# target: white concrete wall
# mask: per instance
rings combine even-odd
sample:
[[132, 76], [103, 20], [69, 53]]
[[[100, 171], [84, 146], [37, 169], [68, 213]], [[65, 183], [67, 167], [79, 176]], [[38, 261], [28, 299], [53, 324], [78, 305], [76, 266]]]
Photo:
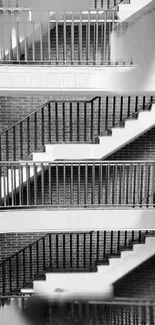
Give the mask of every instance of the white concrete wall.
[[32, 232], [36, 231], [40, 232], [57, 231], [73, 231], [73, 229], [76, 231], [104, 230], [108, 229], [113, 230], [131, 230], [136, 229], [138, 230], [155, 229], [155, 221], [154, 210], [127, 209], [103, 210], [91, 210], [87, 209], [79, 210], [58, 210], [53, 211], [47, 208], [42, 210], [20, 210], [0, 211], [0, 233], [11, 232], [11, 233], [18, 232]]

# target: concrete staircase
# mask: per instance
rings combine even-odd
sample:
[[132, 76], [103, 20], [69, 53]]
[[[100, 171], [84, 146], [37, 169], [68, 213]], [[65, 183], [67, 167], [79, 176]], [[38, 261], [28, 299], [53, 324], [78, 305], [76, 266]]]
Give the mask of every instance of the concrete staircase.
[[33, 161], [43, 161], [66, 160], [90, 160], [88, 159], [97, 160], [102, 160], [106, 158], [134, 140], [152, 128], [155, 124], [155, 104], [152, 104], [151, 110], [144, 111], [140, 111], [137, 119], [128, 119], [121, 124], [123, 125], [118, 125], [118, 127], [113, 127], [110, 131], [111, 136], [99, 136], [99, 144], [59, 144], [45, 145], [45, 153], [33, 153]]
[[131, 17], [132, 15], [136, 13], [147, 5], [153, 1], [151, 0], [130, 0], [130, 4], [125, 4], [121, 3], [117, 6], [119, 6], [119, 9], [118, 16], [121, 21], [123, 21]]
[[76, 300], [81, 301], [94, 301], [113, 300], [113, 284], [128, 273], [150, 258], [155, 254], [155, 237], [146, 237], [145, 244], [132, 243], [133, 250], [129, 247], [121, 253], [121, 258], [117, 258], [110, 259], [110, 265], [106, 265], [98, 266], [98, 273], [79, 273], [81, 274], [73, 273], [47, 273], [44, 280], [40, 281], [33, 281], [33, 289], [22, 289], [21, 292], [24, 293], [36, 293], [53, 301], [72, 301]]

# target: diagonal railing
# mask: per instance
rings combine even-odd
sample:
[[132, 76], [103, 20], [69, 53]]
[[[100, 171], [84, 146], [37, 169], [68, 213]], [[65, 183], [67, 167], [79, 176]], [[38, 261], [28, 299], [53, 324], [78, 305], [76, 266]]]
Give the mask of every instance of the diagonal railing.
[[98, 143], [98, 137], [107, 135], [111, 135], [111, 128], [119, 126], [124, 126], [126, 119], [137, 118], [139, 111], [148, 110], [155, 101], [153, 96], [149, 97], [143, 96], [142, 100], [139, 96], [133, 97], [129, 96], [126, 98], [122, 97], [96, 97], [91, 100], [61, 100], [49, 101], [27, 116], [5, 130], [0, 135], [0, 161], [16, 161], [24, 159], [30, 159], [33, 152], [42, 151], [44, 150], [44, 145], [58, 143]]
[[[112, 257], [116, 257], [120, 256], [121, 251], [131, 248], [131, 251], [134, 244], [139, 243], [145, 243], [145, 236], [154, 236], [154, 231], [134, 231], [101, 231], [83, 232], [61, 233], [48, 233], [9, 257], [0, 264], [0, 294], [5, 295], [19, 293], [21, 289], [27, 286], [30, 288], [34, 280], [38, 277], [43, 275], [47, 272], [97, 272], [97, 265], [108, 265], [108, 259]], [[60, 246], [61, 248], [61, 254], [60, 251]]]
[[96, 9], [113, 9], [117, 6], [122, 3], [126, 4], [130, 4], [130, 0], [93, 0], [94, 6], [92, 6]]

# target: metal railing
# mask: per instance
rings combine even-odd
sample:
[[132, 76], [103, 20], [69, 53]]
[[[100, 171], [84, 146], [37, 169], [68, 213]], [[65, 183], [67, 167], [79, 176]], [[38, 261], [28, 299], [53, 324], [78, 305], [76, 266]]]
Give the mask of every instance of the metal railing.
[[[123, 324], [127, 325], [128, 324], [147, 325], [145, 324], [154, 325], [155, 323], [155, 318], [154, 314], [155, 310], [155, 301], [153, 300], [138, 299], [134, 298], [131, 300], [127, 298], [123, 298], [123, 300], [119, 299], [112, 301], [106, 301], [99, 303], [94, 302], [82, 303], [79, 302], [69, 303], [63, 307], [57, 306], [44, 300], [43, 304], [40, 303], [43, 319], [42, 319], [50, 324], [57, 319], [62, 315], [63, 320], [67, 321], [76, 322], [81, 322], [86, 324], [90, 324], [90, 322], [96, 322], [99, 324], [117, 324], [115, 325]], [[32, 305], [30, 295], [26, 296], [23, 295], [19, 296], [15, 296], [5, 298], [0, 296], [0, 304], [1, 302], [0, 313], [1, 318], [4, 322], [11, 319], [6, 316], [10, 316], [10, 308], [15, 300], [17, 305], [16, 310], [16, 314], [19, 312], [24, 318], [29, 316], [34, 318], [36, 315], [37, 303], [40, 302], [38, 298], [34, 300]]]
[[19, 292], [22, 288], [27, 287], [31, 288], [34, 280], [48, 272], [97, 272], [97, 265], [108, 265], [109, 263], [108, 258], [120, 257], [121, 251], [132, 249], [134, 244], [140, 243], [144, 245], [146, 236], [154, 236], [155, 232], [146, 230], [140, 231], [129, 231], [104, 231], [57, 233], [48, 233], [9, 257], [0, 264], [0, 294], [6, 295]]
[[129, 4], [130, 2], [130, 0], [93, 0], [92, 3], [92, 7], [96, 9], [112, 9], [116, 7], [120, 4], [122, 3], [125, 4]]
[[[130, 58], [125, 63], [122, 58], [118, 58], [116, 63], [111, 61], [111, 53], [110, 36], [112, 31], [119, 25], [119, 34], [123, 35], [126, 30], [131, 27], [131, 22], [123, 22], [118, 19], [116, 10], [69, 12], [40, 11], [30, 9], [16, 10], [10, 10], [4, 8], [0, 13], [0, 63], [40, 64], [61, 65], [128, 65], [136, 63], [132, 53]], [[131, 43], [131, 50], [134, 46], [134, 39]]]
[[152, 208], [155, 204], [155, 161], [75, 161], [38, 162], [31, 161], [27, 162], [0, 162], [0, 173], [1, 177], [0, 192], [0, 209], [35, 207], [43, 207], [47, 206], [58, 209], [69, 208], [67, 209], [82, 208], [118, 208], [122, 207], [129, 208]]
[[125, 98], [123, 97], [96, 97], [89, 101], [87, 100], [79, 100], [61, 101], [57, 100], [47, 102], [36, 110], [4, 131], [0, 135], [0, 161], [9, 161], [27, 159], [31, 159], [30, 154], [34, 152], [43, 151], [46, 144], [63, 143], [98, 143], [98, 137], [111, 134], [111, 128], [116, 126], [123, 125], [126, 119], [138, 117], [138, 113], [143, 110], [149, 109], [154, 102], [154, 97], [131, 97], [129, 96]]

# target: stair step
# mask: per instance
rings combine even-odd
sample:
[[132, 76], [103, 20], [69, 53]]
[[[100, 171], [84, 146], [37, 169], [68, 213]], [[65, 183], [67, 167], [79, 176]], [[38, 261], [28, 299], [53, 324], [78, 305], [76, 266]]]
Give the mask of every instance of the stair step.
[[46, 273], [84, 273], [93, 272], [97, 272], [97, 266], [93, 266], [95, 267], [87, 268], [80, 268], [76, 269], [66, 268], [58, 269], [50, 268], [46, 270]]

